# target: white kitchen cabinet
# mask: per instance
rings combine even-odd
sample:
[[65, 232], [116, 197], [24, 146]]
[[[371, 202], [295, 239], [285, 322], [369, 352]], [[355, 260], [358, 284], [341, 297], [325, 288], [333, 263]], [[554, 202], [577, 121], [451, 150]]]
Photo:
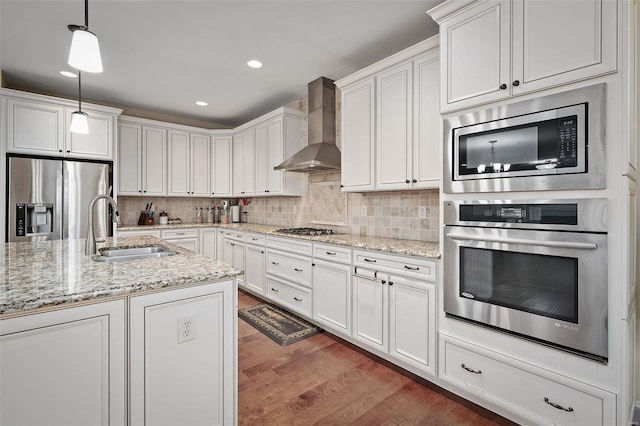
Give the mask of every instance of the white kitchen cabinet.
[[374, 177], [375, 155], [374, 145], [375, 131], [375, 78], [368, 78], [347, 87], [341, 87], [341, 113], [342, 138], [341, 147], [341, 180], [342, 190], [346, 192], [356, 191], [370, 191], [375, 189]]
[[343, 264], [314, 259], [312, 264], [313, 280], [313, 319], [319, 323], [325, 328], [332, 331], [349, 336], [351, 332], [351, 266], [347, 264]]
[[3, 125], [6, 129], [7, 143], [7, 152], [34, 155], [109, 160], [113, 159], [115, 120], [122, 110], [95, 105], [86, 104], [82, 110], [88, 114], [89, 135], [70, 133], [71, 113], [77, 110], [77, 105], [68, 100], [7, 89], [1, 89], [5, 103], [6, 115], [3, 116]]
[[255, 126], [255, 153], [256, 163], [255, 167], [256, 173], [256, 194], [266, 194], [269, 190], [269, 126], [268, 122], [264, 122]]
[[178, 246], [194, 252], [195, 253], [199, 253], [200, 246], [198, 228], [178, 228], [176, 229], [172, 229], [162, 230], [161, 235], [162, 239]]
[[203, 197], [209, 195], [210, 171], [210, 136], [180, 131], [170, 130], [168, 134], [168, 195], [175, 196], [194, 196]]
[[266, 295], [269, 300], [300, 316], [311, 319], [312, 315], [312, 292], [310, 288], [301, 286], [286, 280], [268, 275], [266, 277]]
[[167, 145], [166, 129], [148, 126], [122, 120], [119, 125], [118, 174], [119, 195], [141, 195], [145, 196], [166, 195]]
[[[226, 230], [224, 232], [224, 262], [231, 265], [236, 269], [245, 271], [246, 267], [245, 246], [245, 234], [241, 232]], [[239, 286], [246, 286], [245, 273], [236, 277], [236, 280]]]
[[126, 396], [126, 345], [125, 300], [119, 300], [0, 320], [0, 407], [0, 425], [127, 425]]
[[254, 195], [255, 191], [255, 171], [255, 146], [255, 128], [250, 128], [233, 139], [233, 194], [237, 197], [244, 197]]
[[388, 304], [387, 285], [388, 279], [385, 274], [378, 275], [372, 270], [357, 269], [352, 278], [353, 288], [352, 296], [353, 304], [353, 325], [352, 336], [364, 345], [386, 353], [388, 345]]
[[130, 330], [130, 424], [177, 425], [236, 424], [237, 362], [234, 355], [237, 335], [237, 316], [235, 289], [226, 282], [203, 285], [131, 298], [129, 316]]
[[264, 246], [257, 245], [246, 243], [246, 252], [244, 282], [245, 286], [254, 292], [261, 294], [265, 294], [265, 284], [266, 280], [265, 271], [265, 250]]
[[221, 197], [232, 197], [232, 163], [233, 159], [232, 154], [232, 140], [231, 136], [226, 136], [214, 135], [211, 139], [211, 168], [210, 172], [211, 178], [210, 188], [212, 196]]
[[599, 426], [621, 424], [625, 422], [616, 422], [616, 395], [608, 392], [551, 372], [445, 335], [441, 334], [440, 349], [441, 347], [440, 377], [445, 381], [464, 389], [468, 392], [509, 410], [532, 424], [554, 424], [582, 426], [590, 425]]
[[225, 242], [224, 233], [225, 233], [224, 229], [217, 228], [216, 233], [216, 239], [215, 241], [216, 247], [215, 251], [216, 255], [216, 260], [227, 263], [224, 256], [225, 254]]
[[[440, 26], [441, 57], [441, 112], [448, 112], [589, 78], [617, 70], [616, 11], [616, 2], [611, 0], [591, 0], [564, 2], [544, 2], [529, 0], [490, 0], [471, 4], [451, 1], [446, 2], [428, 12]], [[564, 49], [552, 49], [561, 39]]]
[[216, 246], [217, 248], [216, 239], [218, 229], [213, 227], [209, 228], [199, 228], [199, 240], [200, 248], [198, 252], [203, 255], [209, 257], [213, 259], [217, 259]]
[[439, 90], [439, 55], [437, 38], [432, 38], [424, 41], [336, 82], [342, 91], [342, 161], [344, 165], [342, 175], [343, 191], [397, 190], [440, 187], [440, 160], [441, 130], [438, 98]]
[[149, 229], [133, 230], [123, 231], [115, 229], [114, 232], [115, 236], [119, 237], [138, 236], [146, 235], [151, 236], [158, 238], [161, 238], [161, 230], [157, 229]]

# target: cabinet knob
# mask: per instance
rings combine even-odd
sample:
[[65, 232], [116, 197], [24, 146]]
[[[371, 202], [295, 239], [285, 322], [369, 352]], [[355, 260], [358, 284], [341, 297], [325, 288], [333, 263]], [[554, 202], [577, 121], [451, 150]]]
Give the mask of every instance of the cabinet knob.
[[503, 83], [504, 84], [502, 84], [498, 87], [502, 90], [506, 90], [507, 89], [507, 85]]
[[512, 86], [519, 86], [520, 84], [519, 80], [515, 80], [512, 84], [514, 85]]
[[417, 183], [417, 179], [413, 179], [412, 181], [413, 183]]
[[72, 151], [68, 150], [65, 152], [69, 153]]
[[342, 188], [345, 186], [342, 184], [339, 186]]
[[279, 265], [279, 263], [274, 261], [270, 262], [274, 265]]
[[386, 280], [381, 280], [381, 282], [383, 285], [386, 284]]
[[314, 263], [312, 263], [311, 266], [314, 267], [317, 265]]
[[59, 153], [60, 153], [64, 152], [63, 151], [61, 148], [59, 151], [58, 149]]
[[389, 284], [388, 282], [389, 286], [392, 286], [394, 283], [390, 281], [389, 280]]
[[137, 191], [140, 193], [142, 193], [142, 190]]
[[266, 193], [271, 192], [269, 190], [265, 190]]
[[407, 179], [406, 178], [405, 183], [409, 184], [407, 183], [410, 183], [410, 181], [411, 180]]

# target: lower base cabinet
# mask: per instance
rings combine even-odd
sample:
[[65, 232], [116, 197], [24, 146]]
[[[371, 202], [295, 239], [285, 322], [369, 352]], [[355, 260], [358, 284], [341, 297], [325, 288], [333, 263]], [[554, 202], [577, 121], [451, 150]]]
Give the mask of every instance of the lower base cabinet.
[[13, 426], [32, 425], [126, 425], [126, 355], [125, 300], [113, 301], [13, 318], [0, 321], [0, 424]]
[[313, 280], [313, 319], [327, 329], [333, 331], [350, 335], [351, 331], [351, 266], [347, 265], [318, 260], [314, 260], [312, 266]]
[[222, 281], [104, 302], [0, 320], [0, 424], [14, 426], [67, 425], [182, 425], [237, 424], [237, 303], [236, 288], [231, 281]]
[[265, 272], [265, 251], [264, 247], [251, 244], [246, 244], [245, 263], [244, 283], [246, 287], [260, 294], [265, 294], [265, 283], [266, 279]]
[[557, 424], [573, 426], [608, 425], [621, 424], [616, 422], [616, 396], [606, 391], [532, 366], [497, 353], [441, 334], [441, 349], [440, 378], [482, 398], [505, 408], [534, 424]]
[[306, 287], [300, 286], [284, 280], [266, 275], [266, 297], [294, 313], [307, 318], [312, 318], [311, 289]]

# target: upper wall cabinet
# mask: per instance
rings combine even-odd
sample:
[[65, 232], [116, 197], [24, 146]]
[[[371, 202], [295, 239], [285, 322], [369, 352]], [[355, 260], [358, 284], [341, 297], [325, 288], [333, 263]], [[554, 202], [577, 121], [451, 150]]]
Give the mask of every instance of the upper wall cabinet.
[[7, 152], [26, 154], [106, 160], [113, 160], [116, 119], [122, 110], [87, 104], [83, 110], [88, 113], [89, 135], [70, 133], [71, 113], [77, 109], [71, 101], [12, 90], [3, 89], [1, 93], [3, 98], [4, 120], [3, 126], [6, 130], [7, 141]]
[[167, 194], [166, 174], [167, 168], [167, 131], [163, 128], [140, 124], [136, 122], [120, 121], [119, 125], [118, 158], [117, 164], [118, 176], [118, 195], [158, 196]]
[[227, 135], [215, 135], [211, 137], [211, 158], [210, 162], [211, 166], [210, 174], [211, 178], [210, 187], [212, 196], [219, 197], [232, 197], [232, 137]]
[[302, 137], [303, 112], [283, 107], [249, 122], [241, 126], [233, 141], [234, 174], [233, 183], [235, 196], [244, 196], [302, 195], [304, 188], [305, 178], [304, 174], [274, 170], [274, 167], [303, 148]]
[[[464, 2], [449, 0], [428, 12], [440, 26], [441, 60], [441, 112], [447, 112], [491, 102], [616, 71], [617, 67], [616, 30], [616, 0], [586, 0], [566, 2], [547, 2], [528, 0], [491, 0], [472, 2]], [[557, 48], [560, 40], [563, 47]]]
[[401, 190], [423, 188], [438, 188], [440, 181], [440, 153], [441, 129], [438, 99], [439, 89], [439, 59], [437, 38], [430, 38], [335, 83], [341, 89], [342, 103], [341, 117], [342, 129], [342, 191]]
[[210, 195], [210, 136], [182, 131], [170, 130], [168, 134], [168, 196], [192, 196], [205, 197]]

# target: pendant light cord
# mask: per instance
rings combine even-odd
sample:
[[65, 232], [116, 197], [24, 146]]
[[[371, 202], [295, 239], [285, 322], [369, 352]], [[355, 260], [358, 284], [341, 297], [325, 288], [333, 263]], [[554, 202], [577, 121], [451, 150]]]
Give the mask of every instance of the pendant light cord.
[[89, 27], [88, 23], [89, 19], [88, 6], [88, 0], [85, 0], [85, 27], [87, 31]]
[[79, 111], [82, 112], [82, 107], [81, 102], [82, 104], [81, 91], [81, 72], [82, 71], [78, 70], [79, 92]]

